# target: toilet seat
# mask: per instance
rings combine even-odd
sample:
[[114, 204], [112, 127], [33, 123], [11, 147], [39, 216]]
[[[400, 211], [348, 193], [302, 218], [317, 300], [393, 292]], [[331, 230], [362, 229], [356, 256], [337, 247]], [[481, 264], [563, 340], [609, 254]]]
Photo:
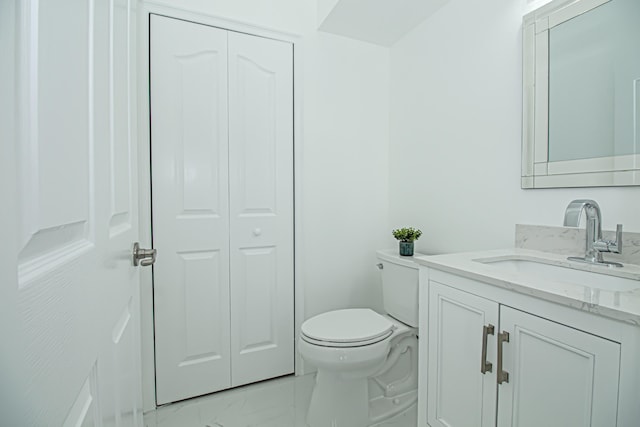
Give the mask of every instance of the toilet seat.
[[303, 323], [301, 330], [301, 338], [311, 344], [327, 347], [359, 347], [374, 344], [387, 338], [393, 333], [395, 326], [392, 321], [370, 309], [347, 309], [328, 312], [312, 317]]

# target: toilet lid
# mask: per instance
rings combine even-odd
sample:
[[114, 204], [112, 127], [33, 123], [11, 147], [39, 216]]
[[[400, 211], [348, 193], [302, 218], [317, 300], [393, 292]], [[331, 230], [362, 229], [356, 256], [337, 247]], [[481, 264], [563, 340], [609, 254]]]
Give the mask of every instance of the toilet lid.
[[370, 309], [346, 309], [327, 312], [313, 317], [304, 322], [301, 328], [302, 333], [306, 336], [314, 340], [338, 343], [356, 343], [366, 341], [370, 341], [383, 336], [388, 336], [393, 329], [394, 325], [390, 320]]

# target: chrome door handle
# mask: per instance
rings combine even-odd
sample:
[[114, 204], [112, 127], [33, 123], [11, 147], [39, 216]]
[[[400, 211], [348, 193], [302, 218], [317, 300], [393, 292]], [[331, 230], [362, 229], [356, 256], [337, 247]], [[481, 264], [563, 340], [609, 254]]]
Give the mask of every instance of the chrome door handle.
[[495, 329], [494, 325], [489, 324], [484, 326], [483, 327], [482, 349], [481, 362], [481, 373], [484, 374], [487, 372], [492, 372], [492, 363], [487, 361], [487, 343], [488, 335], [494, 335], [494, 331]]
[[504, 331], [498, 334], [498, 352], [497, 361], [498, 365], [497, 370], [498, 370], [497, 375], [497, 383], [502, 384], [503, 382], [508, 383], [509, 381], [509, 373], [503, 370], [503, 343], [509, 343], [509, 333]]
[[133, 266], [150, 266], [154, 264], [156, 260], [156, 256], [157, 252], [156, 249], [141, 249], [137, 241], [133, 246]]

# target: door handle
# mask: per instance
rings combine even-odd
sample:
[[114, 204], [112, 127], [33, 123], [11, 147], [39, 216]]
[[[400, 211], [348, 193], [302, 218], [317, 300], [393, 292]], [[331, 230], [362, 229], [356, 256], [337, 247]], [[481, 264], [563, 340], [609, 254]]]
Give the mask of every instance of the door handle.
[[489, 324], [484, 326], [483, 327], [482, 349], [481, 360], [481, 373], [484, 374], [487, 372], [492, 372], [492, 363], [487, 361], [487, 345], [488, 335], [494, 335], [495, 328], [494, 325]]
[[498, 362], [497, 382], [498, 384], [507, 383], [509, 382], [509, 373], [503, 370], [503, 343], [509, 343], [509, 333], [504, 331], [498, 334], [498, 349], [497, 364]]
[[156, 259], [157, 249], [141, 249], [137, 241], [133, 246], [133, 266], [150, 266], [155, 263]]

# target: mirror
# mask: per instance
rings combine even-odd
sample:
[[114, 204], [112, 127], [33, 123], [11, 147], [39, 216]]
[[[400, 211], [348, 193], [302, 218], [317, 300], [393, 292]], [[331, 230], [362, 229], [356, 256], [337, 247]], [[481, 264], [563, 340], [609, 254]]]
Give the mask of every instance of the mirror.
[[556, 0], [524, 17], [523, 30], [524, 55], [523, 60], [523, 134], [521, 187], [526, 188], [617, 186], [640, 185], [640, 49], [638, 45], [640, 38], [640, 0]]

